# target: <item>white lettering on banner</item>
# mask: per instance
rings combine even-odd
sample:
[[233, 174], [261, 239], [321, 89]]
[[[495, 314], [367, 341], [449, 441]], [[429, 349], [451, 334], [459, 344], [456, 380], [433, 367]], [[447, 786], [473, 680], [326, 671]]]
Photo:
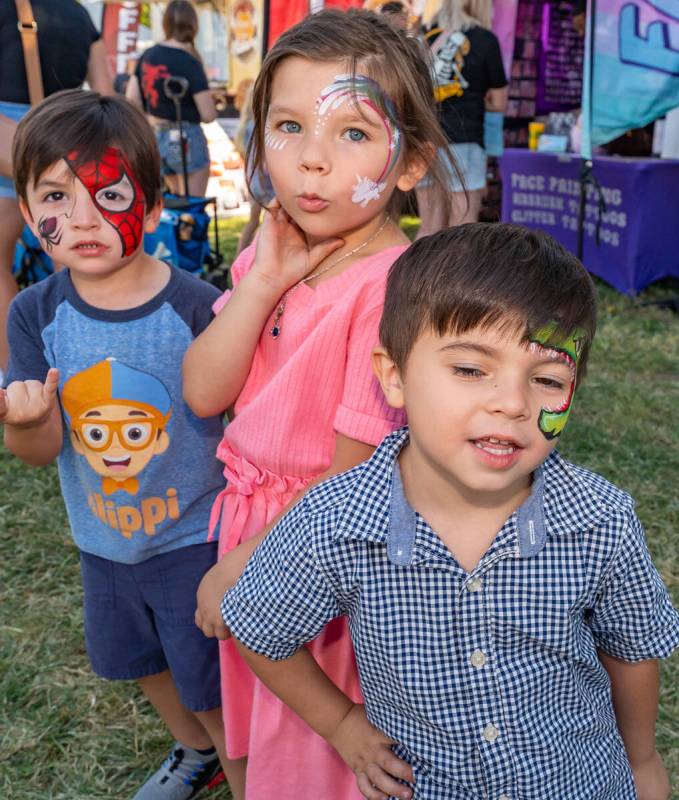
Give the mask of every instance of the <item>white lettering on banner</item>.
[[[511, 172], [511, 189], [519, 189], [511, 192], [511, 222], [539, 226], [550, 226], [577, 233], [580, 203], [580, 181], [567, 178]], [[601, 242], [613, 247], [619, 247], [621, 243], [620, 231], [628, 226], [628, 214], [616, 207], [623, 206], [623, 193], [619, 187], [602, 186], [601, 190], [606, 210], [600, 213], [598, 193], [593, 185], [587, 185], [586, 194], [584, 232], [587, 237], [594, 239], [599, 221], [599, 237]], [[551, 211], [568, 213], [555, 214]]]
[[536, 191], [543, 191], [545, 187], [544, 175], [523, 175], [515, 173], [512, 173], [511, 178], [511, 184], [513, 188]]
[[128, 30], [132, 28], [136, 30], [139, 13], [137, 7], [129, 8], [124, 6], [119, 9], [118, 24], [120, 30]]
[[556, 217], [552, 212], [527, 209], [528, 210], [514, 209], [511, 216], [512, 222], [521, 223], [528, 223], [553, 226], [556, 225]]

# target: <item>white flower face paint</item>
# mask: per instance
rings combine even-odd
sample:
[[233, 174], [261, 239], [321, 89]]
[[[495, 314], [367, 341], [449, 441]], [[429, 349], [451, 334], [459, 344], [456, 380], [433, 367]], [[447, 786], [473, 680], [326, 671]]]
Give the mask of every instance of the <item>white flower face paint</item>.
[[[335, 76], [333, 83], [323, 89], [316, 103], [316, 117], [315, 134], [319, 135], [326, 122], [327, 116], [348, 101], [365, 103], [380, 117], [387, 133], [388, 143], [388, 153], [386, 163], [376, 180], [356, 175], [357, 182], [352, 188], [352, 201], [364, 208], [373, 200], [378, 200], [386, 187], [386, 183], [383, 179], [387, 176], [397, 162], [400, 152], [401, 134], [395, 123], [396, 115], [393, 105], [377, 82], [366, 76], [342, 74]], [[388, 115], [381, 110], [383, 106], [387, 109]]]
[[353, 192], [351, 201], [365, 208], [370, 201], [379, 199], [386, 186], [386, 182], [377, 183], [369, 178], [356, 175], [357, 182], [352, 188]]

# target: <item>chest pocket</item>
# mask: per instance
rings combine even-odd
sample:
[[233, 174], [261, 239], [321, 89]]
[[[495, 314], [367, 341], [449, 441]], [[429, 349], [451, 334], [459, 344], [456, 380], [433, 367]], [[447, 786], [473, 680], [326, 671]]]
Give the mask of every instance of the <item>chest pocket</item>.
[[564, 539], [550, 542], [538, 554], [522, 560], [504, 559], [497, 563], [486, 577], [487, 595], [492, 612], [491, 623], [496, 644], [502, 649], [518, 650], [550, 651], [575, 660], [583, 658], [588, 661], [595, 653], [588, 625], [592, 578], [577, 539]]

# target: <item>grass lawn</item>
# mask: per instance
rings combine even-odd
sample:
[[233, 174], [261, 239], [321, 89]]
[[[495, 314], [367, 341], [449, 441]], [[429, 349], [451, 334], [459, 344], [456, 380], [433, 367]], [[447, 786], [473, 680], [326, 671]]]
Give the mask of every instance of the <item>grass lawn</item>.
[[[135, 685], [103, 682], [91, 674], [84, 651], [78, 559], [68, 531], [55, 468], [29, 469], [0, 449], [0, 799], [5, 800], [94, 800], [98, 798], [127, 799], [164, 757], [172, 741]], [[679, 606], [679, 563], [676, 544], [679, 531], [679, 425], [676, 421], [679, 407], [679, 317], [654, 307], [645, 307], [599, 283], [600, 323], [590, 362], [589, 376], [581, 391], [561, 449], [567, 457], [601, 473], [633, 495], [656, 563]], [[662, 666], [663, 684], [658, 725], [659, 747], [674, 783], [679, 783], [679, 656]], [[230, 261], [242, 219], [228, 219], [220, 225], [222, 245]], [[641, 299], [655, 299], [678, 291], [662, 283], [645, 293]], [[230, 796], [226, 787], [207, 795], [215, 800], [225, 800]], [[417, 223], [411, 219], [403, 224], [410, 233]], [[679, 785], [672, 798], [679, 800]]]

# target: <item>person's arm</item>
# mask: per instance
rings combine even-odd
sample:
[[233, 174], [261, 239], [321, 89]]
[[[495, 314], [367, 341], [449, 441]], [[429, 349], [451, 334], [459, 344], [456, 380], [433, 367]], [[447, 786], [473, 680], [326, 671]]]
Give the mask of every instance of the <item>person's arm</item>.
[[18, 123], [14, 120], [4, 115], [0, 114], [0, 153], [0, 175], [7, 177], [12, 178], [13, 174], [12, 169], [12, 144]]
[[501, 88], [489, 89], [485, 96], [485, 109], [488, 111], [500, 112], [504, 113], [506, 109], [508, 101], [508, 86]]
[[209, 123], [213, 121], [217, 118], [217, 111], [212, 93], [208, 90], [205, 90], [193, 95], [193, 99], [198, 110], [201, 121], [205, 123]]
[[668, 800], [670, 793], [669, 779], [656, 748], [656, 722], [659, 693], [659, 672], [657, 660], [650, 660], [633, 663], [622, 661], [599, 650], [600, 659], [610, 678], [613, 704], [618, 728], [624, 744], [633, 774], [639, 800]]
[[126, 99], [141, 110], [144, 110], [143, 100], [138, 79], [136, 75], [132, 74], [129, 78], [126, 88], [125, 95]]
[[57, 402], [58, 370], [50, 368], [44, 383], [36, 380], [14, 381], [5, 389], [0, 389], [0, 423], [4, 424], [4, 440], [7, 447], [12, 453], [31, 466], [43, 466], [52, 462], [60, 452], [62, 444], [62, 427], [61, 414]]
[[86, 81], [91, 89], [105, 95], [113, 95], [114, 93], [111, 74], [110, 73], [103, 39], [98, 39], [92, 43], [90, 48], [87, 68]]
[[240, 544], [227, 554], [207, 572], [201, 581], [197, 594], [196, 624], [206, 636], [226, 640], [230, 635], [221, 616], [219, 608], [222, 599], [227, 590], [234, 586], [244, 569], [249, 559], [266, 536], [290, 509], [297, 504], [311, 487], [334, 475], [339, 474], [369, 458], [375, 450], [372, 446], [337, 434], [334, 457], [330, 467], [323, 473], [313, 479], [305, 490], [294, 497], [290, 501], [282, 510], [260, 533]]
[[196, 338], [187, 350], [183, 366], [184, 400], [198, 417], [208, 417], [221, 413], [235, 402], [248, 376], [258, 341], [265, 323], [284, 293], [312, 271], [331, 253], [343, 244], [342, 239], [328, 239], [309, 248], [303, 233], [278, 204], [273, 203], [261, 227], [253, 266], [234, 289], [228, 301], [205, 331]]
[[408, 800], [412, 795], [412, 790], [398, 782], [396, 778], [412, 782], [414, 778], [410, 765], [395, 756], [390, 748], [395, 742], [370, 723], [366, 716], [364, 706], [354, 703], [326, 676], [307, 648], [301, 648], [291, 658], [275, 661], [255, 652], [236, 640], [237, 647], [250, 667], [263, 683], [333, 747], [356, 775], [359, 790], [367, 800], [386, 800], [390, 795]]

